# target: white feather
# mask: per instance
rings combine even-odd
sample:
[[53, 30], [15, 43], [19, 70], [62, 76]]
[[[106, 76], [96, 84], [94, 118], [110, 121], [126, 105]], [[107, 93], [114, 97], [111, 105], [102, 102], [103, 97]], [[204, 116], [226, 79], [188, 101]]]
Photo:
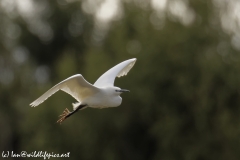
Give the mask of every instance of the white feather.
[[94, 86], [99, 87], [114, 86], [114, 83], [115, 77], [119, 77], [127, 75], [127, 74], [134, 65], [136, 61], [136, 58], [132, 58], [134, 59], [131, 59], [124, 61], [113, 67], [106, 72], [100, 77], [98, 79], [94, 84]]
[[[134, 65], [136, 61], [136, 57], [125, 61], [117, 65], [110, 69], [106, 72], [96, 81], [94, 85], [91, 84], [85, 80], [81, 74], [74, 75], [66, 79], [54, 86], [33, 102], [29, 105], [33, 107], [37, 106], [43, 102], [52, 95], [58, 91], [61, 90], [69, 94], [73, 97], [78, 101], [77, 103], [73, 103], [73, 110], [75, 110], [79, 105], [83, 104], [89, 107], [98, 108], [115, 107], [120, 105], [122, 101], [122, 99], [120, 96], [121, 92], [122, 93], [120, 88], [112, 86], [114, 85], [115, 76], [116, 77], [120, 77], [126, 75]], [[86, 108], [85, 106], [83, 109]]]
[[78, 75], [74, 75], [64, 80], [53, 87], [46, 92], [40, 97], [30, 104], [30, 106], [34, 107], [37, 106], [43, 102], [52, 95], [58, 91], [61, 90], [69, 94], [73, 97], [74, 97], [77, 101], [82, 102], [80, 101], [86, 97], [90, 96], [95, 93], [99, 91], [99, 89], [86, 81], [81, 74], [76, 74]]

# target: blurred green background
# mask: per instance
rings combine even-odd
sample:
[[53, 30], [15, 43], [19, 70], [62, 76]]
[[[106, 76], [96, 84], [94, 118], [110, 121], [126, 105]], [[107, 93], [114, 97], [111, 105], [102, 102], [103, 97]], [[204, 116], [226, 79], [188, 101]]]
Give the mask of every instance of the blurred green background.
[[[0, 0], [0, 151], [13, 151], [17, 153], [24, 151], [44, 151], [58, 153], [65, 153], [70, 152], [70, 159], [77, 160], [169, 160], [240, 160], [240, 24], [240, 1], [236, 0], [108, 0]], [[126, 77], [116, 78], [115, 86], [131, 90], [131, 92], [122, 95], [123, 101], [119, 108], [97, 109], [85, 109], [65, 121], [62, 125], [56, 124], [58, 117], [66, 107], [72, 109], [71, 103], [76, 101], [64, 92], [58, 92], [38, 107], [32, 109], [29, 104], [58, 82], [74, 74], [81, 73], [90, 83], [94, 83], [97, 78], [108, 69], [129, 58], [137, 58], [137, 62]]]

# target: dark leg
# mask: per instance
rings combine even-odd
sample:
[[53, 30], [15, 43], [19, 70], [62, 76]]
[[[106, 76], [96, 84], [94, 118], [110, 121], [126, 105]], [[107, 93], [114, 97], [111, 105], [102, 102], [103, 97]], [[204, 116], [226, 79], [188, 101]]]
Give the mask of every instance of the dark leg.
[[64, 113], [59, 116], [61, 118], [56, 122], [61, 124], [65, 119], [66, 119], [75, 113], [80, 109], [81, 109], [86, 106], [88, 105], [79, 105], [78, 108], [75, 109], [75, 110], [71, 112], [66, 108], [63, 112]]

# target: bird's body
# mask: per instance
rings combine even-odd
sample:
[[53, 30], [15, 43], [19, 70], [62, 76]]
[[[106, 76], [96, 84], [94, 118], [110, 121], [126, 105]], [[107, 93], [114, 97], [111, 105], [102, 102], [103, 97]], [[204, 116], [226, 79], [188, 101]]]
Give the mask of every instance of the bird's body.
[[108, 87], [102, 87], [104, 88], [99, 88], [99, 91], [95, 93], [91, 94], [87, 97], [85, 97], [82, 100], [81, 104], [87, 104], [88, 107], [95, 108], [101, 108], [116, 107], [120, 105], [122, 101], [122, 98], [120, 96], [120, 92], [118, 93], [113, 93], [117, 91], [113, 90], [114, 89], [118, 89], [115, 87], [116, 88]]
[[83, 109], [87, 107], [97, 108], [101, 108], [116, 107], [120, 105], [122, 101], [120, 94], [128, 90], [118, 88], [114, 86], [115, 77], [120, 77], [126, 75], [136, 62], [135, 58], [125, 61], [115, 66], [103, 74], [93, 85], [86, 81], [81, 74], [74, 75], [64, 80], [56, 85], [50, 89], [36, 100], [30, 104], [33, 107], [37, 106], [46, 100], [46, 99], [59, 90], [61, 90], [69, 94], [79, 102], [73, 103], [73, 110], [71, 113], [67, 108], [64, 112], [61, 116], [62, 116], [58, 122], [62, 123], [61, 122], [74, 113], [80, 109]]

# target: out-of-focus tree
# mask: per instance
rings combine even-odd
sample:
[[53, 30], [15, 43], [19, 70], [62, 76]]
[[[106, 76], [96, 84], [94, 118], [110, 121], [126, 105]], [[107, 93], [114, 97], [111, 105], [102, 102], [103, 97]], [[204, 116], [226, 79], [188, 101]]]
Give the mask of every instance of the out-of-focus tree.
[[[239, 159], [240, 155], [238, 151], [239, 146], [239, 91], [240, 77], [238, 73], [240, 69], [239, 60], [239, 21], [239, 2], [234, 0], [228, 1], [172, 0], [168, 1], [164, 0], [138, 1], [133, 0], [125, 1], [114, 0], [98, 1], [87, 0], [81, 1], [66, 1], [62, 0], [54, 1], [18, 1], [2, 0], [0, 4], [0, 43], [0, 106], [1, 150], [11, 150], [18, 152], [25, 150], [29, 152], [37, 150], [58, 153], [70, 152], [71, 159], [169, 159]], [[133, 57], [138, 59], [136, 64], [127, 77], [116, 79], [115, 85], [124, 88], [130, 89], [131, 93], [122, 95], [124, 101], [120, 107], [112, 109], [97, 110], [88, 108], [67, 120], [60, 126], [55, 123], [57, 117], [66, 107], [70, 107], [74, 99], [64, 93], [58, 93], [36, 108], [30, 108], [28, 104], [52, 86], [61, 80], [77, 73], [81, 73], [92, 84], [101, 74], [114, 65], [124, 60]]]

